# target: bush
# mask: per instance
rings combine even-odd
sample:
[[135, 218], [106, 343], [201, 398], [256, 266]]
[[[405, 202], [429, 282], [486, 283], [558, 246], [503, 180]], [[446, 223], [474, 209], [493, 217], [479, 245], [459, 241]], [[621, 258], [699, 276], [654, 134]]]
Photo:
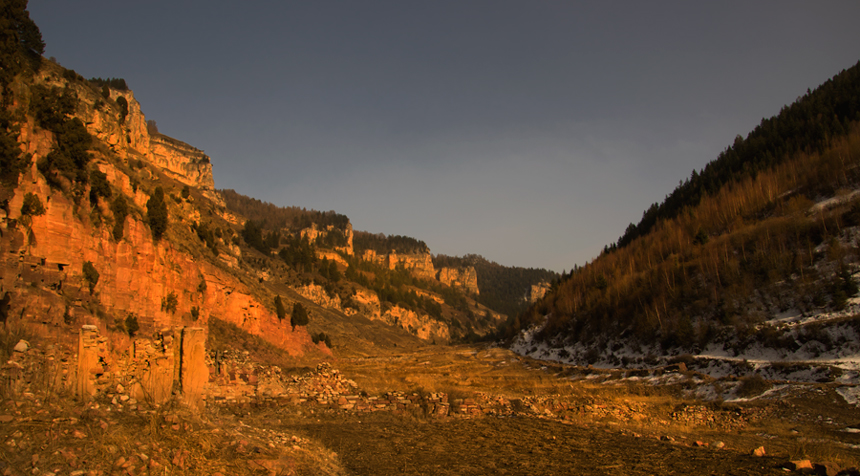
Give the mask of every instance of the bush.
[[324, 343], [330, 350], [332, 347], [330, 336], [322, 332], [321, 331], [320, 333], [316, 335], [312, 335], [312, 340], [314, 344], [318, 344], [320, 342], [324, 342]]
[[92, 170], [89, 177], [90, 187], [90, 200], [93, 205], [97, 204], [99, 197], [106, 198], [111, 198], [112, 192], [106, 174], [98, 170]]
[[39, 197], [32, 193], [27, 193], [24, 198], [21, 209], [21, 215], [29, 217], [43, 215], [46, 211]]
[[166, 312], [175, 313], [177, 309], [178, 305], [178, 298], [175, 292], [171, 291], [168, 295], [162, 298], [161, 309]]
[[0, 110], [0, 157], [4, 157], [0, 162], [0, 182], [13, 188], [17, 186], [20, 174], [25, 168], [31, 157], [22, 153], [17, 140], [18, 134], [20, 127], [16, 122], [11, 114], [6, 110]]
[[119, 108], [119, 120], [120, 124], [123, 124], [128, 114], [128, 103], [126, 99], [122, 96], [121, 96], [116, 99], [116, 102]]
[[167, 228], [168, 218], [168, 213], [167, 206], [164, 200], [164, 193], [162, 187], [158, 186], [155, 190], [150, 198], [147, 202], [147, 220], [150, 226], [153, 236], [156, 240], [160, 239], [163, 235]]
[[93, 294], [95, 286], [96, 286], [99, 280], [100, 276], [98, 272], [90, 261], [86, 261], [83, 265], [83, 272], [84, 280], [87, 282], [91, 296]]
[[286, 311], [280, 296], [279, 295], [274, 298], [274, 303], [278, 319], [282, 321], [286, 315]]
[[307, 311], [301, 303], [295, 303], [292, 310], [291, 319], [291, 325], [294, 330], [298, 326], [306, 326], [309, 322], [309, 316]]
[[111, 209], [114, 215], [114, 220], [113, 237], [118, 241], [123, 238], [124, 227], [124, 223], [128, 213], [128, 206], [123, 194], [118, 194], [111, 204]]
[[139, 329], [139, 324], [137, 318], [133, 314], [129, 314], [125, 320], [125, 329], [129, 336], [129, 337], [133, 337]]
[[91, 145], [92, 138], [79, 118], [64, 121], [62, 125], [55, 130], [57, 144], [37, 165], [38, 169], [53, 188], [59, 188], [61, 182], [58, 177], [62, 177], [71, 182], [87, 183], [89, 178], [86, 167], [91, 157], [87, 151]]

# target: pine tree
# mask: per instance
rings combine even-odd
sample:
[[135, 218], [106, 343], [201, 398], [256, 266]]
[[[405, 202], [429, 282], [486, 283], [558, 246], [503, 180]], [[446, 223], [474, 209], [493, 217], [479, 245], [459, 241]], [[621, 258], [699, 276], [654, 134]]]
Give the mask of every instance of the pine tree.
[[163, 235], [167, 228], [168, 218], [168, 213], [167, 206], [164, 200], [164, 193], [162, 187], [158, 186], [155, 190], [150, 198], [147, 202], [147, 220], [150, 226], [153, 236], [156, 240], [160, 239]]

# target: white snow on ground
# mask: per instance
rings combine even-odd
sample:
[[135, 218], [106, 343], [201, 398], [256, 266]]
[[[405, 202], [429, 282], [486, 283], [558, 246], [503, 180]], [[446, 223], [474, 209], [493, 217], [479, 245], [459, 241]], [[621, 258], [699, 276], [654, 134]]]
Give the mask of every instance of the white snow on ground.
[[849, 202], [859, 194], [860, 194], [860, 190], [854, 190], [851, 192], [846, 194], [838, 195], [832, 198], [826, 199], [814, 204], [810, 209], [811, 212], [817, 213], [839, 205], [845, 203]]
[[854, 405], [860, 407], [860, 386], [844, 386], [846, 387], [841, 387], [836, 390], [845, 400], [849, 404]]
[[[801, 326], [807, 323], [833, 321], [824, 330], [833, 342], [841, 342], [828, 348], [815, 341], [808, 341], [794, 352], [783, 349], [774, 349], [755, 344], [736, 355], [723, 344], [712, 344], [697, 355], [665, 355], [657, 345], [641, 346], [618, 340], [606, 342], [602, 349], [580, 343], [556, 347], [533, 339], [542, 326], [535, 326], [521, 333], [510, 348], [516, 353], [536, 359], [576, 365], [588, 365], [595, 369], [659, 369], [679, 360], [687, 362], [688, 368], [716, 379], [757, 375], [773, 381], [793, 382], [799, 385], [777, 385], [763, 394], [752, 398], [778, 398], [783, 394], [790, 394], [804, 384], [826, 382], [843, 385], [837, 391], [850, 404], [860, 406], [860, 334], [851, 326], [837, 321], [850, 316], [840, 313], [824, 313], [806, 318], [802, 323], [796, 319], [798, 313], [789, 311], [776, 317], [772, 322], [781, 322], [783, 326]], [[696, 379], [692, 395], [706, 400], [721, 399], [728, 401], [745, 401], [733, 395], [738, 383], [720, 380], [719, 390], [712, 384]], [[602, 383], [639, 382], [654, 385], [669, 385], [691, 378], [683, 374], [657, 372], [646, 376], [639, 375], [608, 379]], [[594, 380], [607, 379], [607, 374], [593, 374], [569, 378]], [[860, 298], [853, 298], [851, 305], [860, 315]]]

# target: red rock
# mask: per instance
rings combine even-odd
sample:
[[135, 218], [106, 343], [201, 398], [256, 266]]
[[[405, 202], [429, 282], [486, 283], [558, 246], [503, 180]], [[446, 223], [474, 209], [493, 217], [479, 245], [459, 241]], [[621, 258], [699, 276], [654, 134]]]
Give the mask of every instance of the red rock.
[[810, 460], [806, 459], [807, 460], [797, 460], [791, 461], [785, 465], [786, 468], [791, 470], [814, 469]]
[[761, 446], [752, 451], [752, 455], [757, 457], [761, 457], [765, 456], [766, 452], [764, 447], [762, 446]]

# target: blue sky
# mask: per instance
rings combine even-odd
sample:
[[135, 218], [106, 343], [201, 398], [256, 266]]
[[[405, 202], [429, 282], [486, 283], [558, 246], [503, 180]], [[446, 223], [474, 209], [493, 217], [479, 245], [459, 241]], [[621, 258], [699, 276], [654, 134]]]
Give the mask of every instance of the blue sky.
[[739, 134], [745, 135], [763, 119], [860, 59], [860, 2], [732, 1], [713, 2], [563, 1], [488, 1], [292, 2], [31, 0], [29, 10], [47, 45], [45, 54], [86, 77], [123, 77], [161, 132], [205, 150], [212, 158], [216, 185], [279, 205], [338, 211], [350, 217], [355, 229], [412, 236], [425, 241], [434, 253], [453, 255], [476, 253], [505, 265], [565, 270], [594, 258], [652, 203], [662, 200], [682, 179], [714, 158]]

